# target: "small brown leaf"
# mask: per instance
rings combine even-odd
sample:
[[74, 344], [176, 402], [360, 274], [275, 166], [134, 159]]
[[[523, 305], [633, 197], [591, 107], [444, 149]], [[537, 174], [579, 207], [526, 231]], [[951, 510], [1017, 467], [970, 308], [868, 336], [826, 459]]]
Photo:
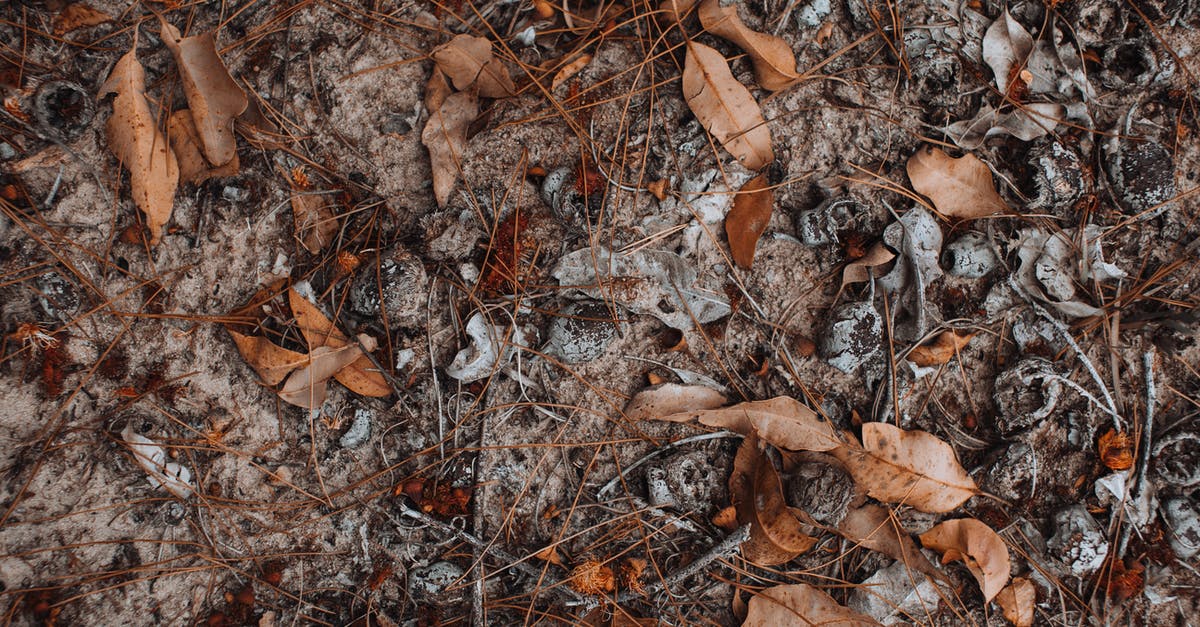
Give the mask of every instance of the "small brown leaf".
[[293, 210], [295, 235], [307, 251], [313, 254], [318, 254], [335, 239], [339, 229], [335, 206], [329, 202], [326, 194], [314, 192], [298, 185], [294, 177], [289, 177], [291, 189], [290, 203]]
[[514, 95], [516, 90], [507, 69], [500, 60], [494, 57], [492, 51], [492, 42], [485, 38], [460, 33], [450, 41], [434, 50], [432, 57], [437, 65], [450, 79], [455, 88], [461, 91], [466, 91], [474, 85], [478, 88], [478, 95], [488, 98], [502, 98]]
[[805, 533], [804, 513], [788, 506], [782, 492], [782, 485], [776, 469], [759, 449], [757, 438], [751, 435], [745, 438], [735, 457], [733, 471], [729, 480], [729, 489], [739, 524], [751, 524], [750, 536], [741, 546], [742, 555], [747, 560], [763, 566], [779, 565], [787, 562], [810, 549], [815, 543], [815, 539]]
[[840, 289], [850, 284], [868, 281], [872, 276], [872, 269], [885, 265], [895, 259], [896, 254], [881, 242], [877, 242], [867, 251], [865, 255], [844, 267]]
[[646, 388], [635, 395], [626, 406], [623, 413], [631, 420], [644, 420], [657, 419], [682, 412], [716, 408], [725, 404], [727, 400], [724, 394], [709, 387], [697, 385], [682, 385], [671, 383], [665, 383]]
[[814, 411], [793, 398], [780, 396], [769, 400], [745, 402], [723, 408], [681, 412], [676, 414], [654, 417], [659, 420], [674, 422], [697, 422], [709, 426], [727, 429], [747, 436], [754, 435], [779, 448], [791, 450], [827, 451], [843, 446], [831, 424], [819, 418]]
[[110, 149], [130, 172], [131, 191], [134, 202], [145, 215], [150, 234], [150, 245], [156, 245], [161, 237], [162, 227], [170, 218], [179, 177], [178, 164], [165, 136], [159, 130], [144, 93], [146, 72], [136, 58], [136, 40], [132, 49], [117, 62], [108, 78], [101, 87], [98, 98], [114, 93], [113, 112], [105, 126]]
[[880, 624], [871, 618], [839, 604], [828, 594], [807, 584], [801, 583], [771, 587], [761, 591], [749, 600], [747, 615], [741, 627], [776, 627], [784, 625], [834, 627], [875, 627]]
[[445, 100], [453, 91], [444, 73], [435, 66], [427, 83], [424, 96], [424, 100], [426, 111], [432, 114], [440, 109]]
[[743, 185], [734, 199], [733, 207], [726, 216], [725, 227], [731, 255], [738, 266], [747, 269], [751, 268], [757, 243], [768, 224], [774, 207], [774, 194], [768, 183], [767, 174], [761, 174]]
[[182, 182], [189, 184], [199, 184], [211, 178], [218, 178], [236, 175], [241, 167], [236, 151], [231, 161], [221, 166], [213, 167], [202, 154], [193, 118], [189, 110], [174, 111], [168, 120], [168, 134], [173, 151], [176, 157]]
[[98, 10], [83, 2], [77, 2], [63, 8], [53, 19], [52, 23], [53, 33], [58, 36], [83, 28], [89, 27], [112, 21], [112, 17], [103, 11]]
[[858, 484], [872, 497], [887, 503], [906, 503], [923, 512], [940, 513], [954, 509], [978, 492], [976, 484], [958, 462], [950, 445], [924, 431], [906, 431], [886, 423], [869, 422], [862, 425], [863, 447], [848, 445], [829, 451], [842, 462]]
[[907, 173], [915, 191], [932, 199], [935, 209], [944, 216], [971, 219], [1008, 211], [1008, 207], [995, 190], [991, 173], [986, 164], [970, 153], [958, 159], [950, 157], [940, 149], [925, 145], [910, 158], [907, 164]]
[[731, 3], [727, 6], [722, 6], [721, 0], [704, 0], [698, 11], [701, 23], [708, 31], [737, 45], [750, 55], [754, 68], [756, 80], [761, 87], [770, 91], [776, 91], [794, 84], [798, 78], [794, 53], [786, 41], [781, 38], [752, 30], [743, 24], [737, 12], [740, 3]]
[[160, 18], [163, 42], [171, 52], [177, 64], [185, 93], [205, 157], [213, 166], [223, 166], [236, 156], [236, 139], [232, 129], [234, 120], [249, 106], [246, 94], [231, 76], [216, 50], [214, 32], [183, 38], [174, 26]]
[[838, 532], [847, 539], [869, 549], [877, 551], [902, 562], [909, 567], [936, 578], [943, 579], [943, 575], [921, 552], [912, 538], [901, 528], [888, 509], [877, 505], [865, 504], [860, 507], [848, 509], [845, 516], [838, 524]]
[[688, 40], [682, 83], [683, 94], [691, 110], [707, 131], [747, 169], [758, 170], [774, 160], [770, 133], [758, 104], [747, 89], [735, 79], [724, 57], [713, 48]]
[[280, 347], [263, 337], [245, 335], [227, 328], [240, 353], [250, 367], [257, 373], [264, 384], [272, 387], [282, 381], [294, 370], [307, 362], [307, 355]]
[[460, 173], [462, 156], [466, 141], [466, 133], [469, 126], [478, 114], [478, 101], [470, 92], [459, 92], [447, 96], [439, 109], [431, 113], [422, 134], [422, 142], [430, 153], [431, 166], [435, 198], [439, 206], [446, 206]]
[[1007, 546], [1001, 537], [988, 526], [979, 520], [968, 518], [944, 521], [920, 536], [923, 546], [943, 552], [943, 564], [955, 560], [962, 560], [978, 582], [986, 600], [990, 602], [1005, 586], [1009, 580], [1011, 564]]
[[534, 554], [535, 558], [540, 559], [544, 561], [561, 567], [565, 567], [562, 559], [555, 545], [550, 545]]
[[362, 349], [356, 344], [348, 344], [340, 347], [320, 346], [311, 351], [303, 364], [289, 375], [278, 394], [281, 399], [290, 404], [310, 409], [320, 408], [326, 400], [326, 382], [338, 372], [344, 369], [362, 356]]
[[946, 330], [936, 336], [932, 342], [915, 347], [908, 355], [907, 359], [922, 367], [927, 367], [945, 364], [955, 357], [969, 342], [977, 334], [950, 330]]
[[[350, 342], [319, 309], [293, 288], [289, 288], [289, 305], [299, 327], [309, 346], [310, 351], [321, 346], [329, 346], [339, 348]], [[355, 393], [370, 397], [384, 397], [392, 394], [392, 389], [387, 380], [375, 367], [366, 355], [361, 355], [358, 359], [345, 368], [336, 372], [335, 379]]]
[[593, 54], [585, 53], [580, 55], [559, 69], [552, 78], [550, 91], [555, 91], [569, 79], [584, 69], [593, 60]]
[[1034, 616], [1036, 601], [1036, 589], [1033, 583], [1027, 578], [1016, 578], [996, 596], [995, 601], [1002, 609], [1004, 617], [1016, 627], [1031, 627], [1034, 623]]

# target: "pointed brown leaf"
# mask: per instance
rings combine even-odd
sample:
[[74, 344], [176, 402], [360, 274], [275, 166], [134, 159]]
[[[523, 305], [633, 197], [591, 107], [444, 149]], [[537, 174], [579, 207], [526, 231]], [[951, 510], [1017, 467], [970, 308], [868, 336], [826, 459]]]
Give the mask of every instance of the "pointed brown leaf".
[[691, 110], [707, 131], [747, 169], [758, 170], [774, 160], [770, 133], [758, 104], [747, 89], [735, 79], [724, 57], [713, 48], [688, 40], [682, 83], [683, 94]]
[[263, 337], [245, 335], [232, 330], [228, 330], [244, 360], [257, 373], [264, 384], [270, 386], [276, 385], [285, 379], [292, 371], [306, 363], [308, 359], [306, 355], [280, 347]]
[[682, 412], [716, 408], [725, 404], [728, 400], [721, 392], [705, 386], [665, 383], [646, 388], [635, 395], [624, 409], [624, 415], [632, 420], [642, 420], [657, 419]]
[[463, 34], [456, 36], [450, 41], [434, 50], [432, 56], [439, 69], [446, 74], [456, 89], [464, 91], [476, 86], [480, 96], [488, 98], [502, 98], [514, 95], [516, 90], [508, 71], [500, 60], [493, 55], [491, 42], [486, 38]]
[[794, 84], [798, 78], [795, 57], [790, 45], [781, 38], [755, 31], [745, 26], [738, 15], [737, 8], [742, 3], [733, 3], [723, 6], [721, 0], [704, 0], [698, 11], [701, 23], [707, 31], [739, 46], [751, 57], [757, 82], [761, 87], [770, 91], [776, 91]]
[[877, 242], [868, 250], [866, 255], [848, 264], [844, 269], [840, 289], [849, 284], [864, 282], [870, 279], [873, 275], [882, 277], [882, 273], [873, 269], [884, 265], [895, 259], [896, 254], [881, 242]]
[[248, 102], [246, 94], [231, 76], [216, 51], [214, 32], [183, 38], [174, 26], [162, 19], [162, 36], [164, 43], [174, 56], [205, 157], [213, 166], [223, 166], [236, 156], [236, 140], [233, 130], [233, 121], [247, 108]]
[[817, 626], [826, 627], [875, 627], [880, 624], [870, 617], [839, 604], [828, 594], [810, 585], [802, 583], [776, 586], [761, 591], [749, 600], [747, 615], [741, 627]]
[[872, 497], [887, 503], [905, 503], [923, 512], [940, 513], [954, 509], [978, 492], [976, 484], [958, 462], [950, 445], [924, 431], [906, 431], [887, 423], [869, 422], [863, 425], [863, 446], [845, 445], [829, 452], [842, 461], [857, 483]]
[[729, 481], [731, 499], [736, 510], [739, 524], [751, 524], [750, 537], [741, 546], [742, 555], [747, 560], [763, 566], [779, 565], [787, 562], [810, 549], [815, 543], [815, 539], [805, 533], [804, 514], [799, 510], [788, 506], [782, 492], [782, 485], [777, 472], [771, 463], [759, 449], [757, 439], [752, 434], [744, 440], [735, 457], [734, 468]]
[[168, 136], [179, 167], [181, 181], [187, 184], [199, 184], [211, 178], [218, 178], [236, 175], [241, 167], [237, 154], [225, 165], [212, 167], [202, 153], [193, 118], [189, 110], [174, 111], [168, 120]]
[[422, 134], [422, 142], [429, 150], [435, 198], [439, 206], [446, 206], [460, 173], [462, 156], [466, 141], [466, 133], [469, 126], [478, 114], [478, 101], [470, 92], [459, 92], [447, 96], [438, 110], [431, 112]]
[[151, 245], [157, 244], [161, 237], [162, 227], [170, 218], [179, 177], [178, 164], [165, 136], [159, 130], [144, 93], [146, 72], [136, 59], [136, 46], [117, 62], [108, 78], [101, 87], [98, 98], [114, 93], [113, 112], [105, 126], [110, 149], [130, 172], [131, 190], [134, 202], [145, 215], [151, 238]]
[[687, 412], [655, 417], [656, 419], [673, 422], [686, 422], [695, 421], [708, 426], [727, 429], [747, 436], [754, 435], [779, 448], [790, 450], [829, 451], [843, 445], [832, 425], [818, 417], [816, 413], [793, 398], [780, 396], [769, 400], [745, 402], [728, 407]]
[[877, 551], [895, 559], [916, 570], [939, 579], [945, 578], [919, 549], [912, 537], [901, 529], [888, 509], [877, 505], [865, 504], [860, 507], [848, 509], [844, 517], [838, 524], [838, 532], [847, 539], [869, 549]]
[[769, 223], [774, 204], [774, 194], [768, 183], [767, 174], [762, 174], [745, 183], [735, 198], [732, 209], [726, 214], [725, 227], [731, 255], [738, 266], [747, 269], [751, 268], [757, 243]]
[[362, 351], [357, 344], [349, 344], [340, 347], [322, 346], [311, 351], [299, 368], [291, 373], [278, 393], [279, 397], [287, 403], [309, 409], [316, 409], [322, 406], [326, 398], [328, 380], [362, 356]]
[[975, 333], [962, 332], [954, 330], [947, 330], [942, 332], [930, 343], [918, 346], [908, 353], [907, 359], [920, 366], [927, 367], [945, 364], [955, 357], [970, 341], [974, 337]]
[[1007, 546], [1003, 539], [985, 523], [975, 519], [968, 518], [944, 521], [920, 536], [923, 546], [943, 552], [943, 564], [955, 560], [962, 560], [978, 582], [986, 600], [990, 601], [998, 595], [1009, 581], [1011, 563]]
[[[308, 344], [310, 351], [321, 346], [340, 348], [350, 342], [323, 313], [311, 302], [293, 288], [289, 288], [289, 305], [303, 336]], [[392, 388], [384, 377], [366, 355], [361, 355], [358, 359], [345, 368], [335, 373], [335, 379], [359, 395], [372, 397], [383, 397], [391, 394]]]
[[1027, 578], [1016, 578], [996, 596], [995, 601], [1002, 609], [1004, 617], [1016, 627], [1033, 627], [1036, 601], [1036, 589], [1033, 583]]
[[995, 190], [991, 173], [986, 164], [970, 153], [955, 160], [940, 149], [925, 145], [907, 161], [907, 172], [914, 190], [932, 200], [936, 210], [943, 216], [969, 219], [983, 217], [1008, 211], [1008, 207]]
[[440, 109], [445, 100], [453, 91], [445, 75], [439, 68], [435, 66], [427, 83], [424, 96], [424, 102], [426, 111], [432, 114]]

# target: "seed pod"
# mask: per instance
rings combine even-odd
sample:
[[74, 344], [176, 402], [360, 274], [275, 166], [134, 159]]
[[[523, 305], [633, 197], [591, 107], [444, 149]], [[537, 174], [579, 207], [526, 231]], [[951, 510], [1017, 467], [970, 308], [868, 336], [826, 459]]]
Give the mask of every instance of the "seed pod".
[[1090, 189], [1091, 182], [1082, 160], [1076, 151], [1050, 136], [1037, 140], [1029, 154], [1029, 164], [1032, 171], [1032, 182], [1035, 195], [1028, 205], [1030, 209], [1041, 210], [1059, 210], [1068, 208]]
[[602, 301], [581, 301], [566, 305], [550, 323], [547, 333], [547, 343], [543, 351], [565, 363], [580, 363], [590, 361], [602, 355], [617, 334], [617, 327], [612, 320], [612, 314], [609, 309]]
[[1167, 81], [1175, 72], [1175, 63], [1169, 54], [1157, 52], [1155, 43], [1143, 38], [1135, 38], [1115, 42], [1106, 47], [1103, 53], [1103, 69], [1100, 74], [1101, 84], [1111, 89], [1129, 90], [1141, 89]]
[[831, 365], [845, 373], [851, 373], [879, 352], [882, 333], [882, 323], [881, 318], [870, 301], [843, 304], [832, 311], [829, 318], [830, 322], [825, 332], [819, 340], [819, 353]]
[[987, 238], [982, 234], [974, 232], [968, 232], [948, 244], [943, 251], [941, 261], [949, 275], [971, 279], [981, 278], [997, 267], [998, 260]]
[[[1124, 212], [1128, 214], [1139, 214], [1172, 198], [1176, 193], [1174, 162], [1170, 152], [1160, 144], [1150, 139], [1134, 139], [1133, 114], [1131, 110], [1122, 128], [1114, 129], [1112, 138], [1105, 144], [1106, 168], [1109, 180]], [[1142, 217], [1147, 219], [1158, 215], [1167, 209], [1165, 205]]]
[[865, 205], [853, 197], [836, 197], [827, 199], [815, 208], [799, 212], [796, 219], [799, 236], [802, 242], [810, 246], [817, 246], [839, 242], [838, 235], [840, 230], [847, 228], [853, 219], [866, 213], [867, 209]]
[[1190, 431], [1183, 431], [1164, 438], [1156, 444], [1153, 450], [1157, 473], [1167, 482], [1177, 487], [1188, 488], [1200, 485], [1200, 435]]
[[379, 319], [385, 312], [389, 326], [404, 326], [413, 323], [423, 309], [426, 299], [427, 276], [424, 267], [416, 257], [402, 248], [396, 246], [385, 251], [377, 263], [373, 262], [364, 263], [359, 267], [351, 284], [348, 300], [352, 311], [369, 319]]
[[1007, 436], [1027, 428], [1047, 418], [1057, 406], [1061, 395], [1062, 387], [1058, 374], [1051, 363], [1041, 358], [1031, 357], [1018, 362], [1014, 367], [1000, 374], [995, 383], [994, 400], [997, 406], [996, 426], [1000, 433]]
[[79, 290], [74, 283], [66, 279], [56, 271], [52, 271], [37, 277], [35, 281], [35, 287], [37, 291], [37, 301], [41, 308], [51, 319], [67, 321], [71, 319], [79, 312], [81, 301]]
[[74, 141], [90, 126], [95, 114], [95, 105], [92, 96], [79, 84], [69, 81], [49, 81], [39, 86], [34, 96], [34, 115], [39, 131], [48, 136], [64, 142]]

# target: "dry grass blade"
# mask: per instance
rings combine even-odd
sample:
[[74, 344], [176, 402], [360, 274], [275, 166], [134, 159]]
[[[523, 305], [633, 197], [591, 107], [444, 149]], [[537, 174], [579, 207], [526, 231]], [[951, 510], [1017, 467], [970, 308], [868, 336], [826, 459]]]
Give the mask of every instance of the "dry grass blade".
[[713, 48], [689, 40], [682, 78], [683, 94], [691, 110], [706, 129], [745, 167], [751, 170], [758, 170], [774, 160], [770, 133], [758, 104], [747, 89], [734, 78], [725, 58]]
[[214, 33], [209, 33], [183, 38], [174, 26], [162, 19], [162, 34], [164, 43], [175, 58], [186, 96], [205, 157], [213, 166], [224, 166], [236, 156], [236, 140], [233, 130], [233, 121], [246, 110], [248, 103], [246, 94], [231, 76], [216, 50]]
[[723, 6], [720, 0], [704, 0], [698, 11], [701, 23], [708, 32], [728, 40], [740, 47], [750, 55], [754, 68], [756, 80], [761, 87], [770, 91], [778, 91], [796, 83], [799, 77], [794, 54], [787, 42], [778, 37], [758, 32], [745, 26], [738, 15], [739, 2]]

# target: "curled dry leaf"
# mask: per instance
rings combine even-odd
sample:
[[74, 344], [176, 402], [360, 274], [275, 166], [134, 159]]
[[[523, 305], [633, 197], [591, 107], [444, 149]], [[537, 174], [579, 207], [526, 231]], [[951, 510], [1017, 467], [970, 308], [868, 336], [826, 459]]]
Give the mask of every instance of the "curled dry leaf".
[[997, 594], [995, 600], [1002, 610], [1005, 618], [1016, 627], [1031, 627], [1034, 623], [1034, 615], [1036, 600], [1036, 589], [1033, 583], [1027, 578], [1016, 578]]
[[551, 83], [550, 91], [555, 91], [568, 80], [584, 69], [593, 60], [593, 55], [587, 53], [583, 53], [565, 65], [554, 74]]
[[943, 563], [961, 559], [977, 580], [987, 601], [991, 601], [1007, 584], [1010, 574], [1010, 559], [1006, 543], [989, 527], [979, 520], [969, 518], [944, 521], [920, 536], [923, 546], [943, 552]]
[[907, 161], [907, 172], [914, 189], [932, 200], [936, 210], [944, 216], [971, 219], [1004, 212], [1009, 209], [994, 188], [991, 172], [985, 164], [969, 152], [959, 159], [952, 158], [940, 149], [925, 145]]
[[213, 166], [223, 166], [236, 156], [236, 140], [233, 130], [233, 120], [246, 110], [248, 103], [246, 94], [231, 76], [216, 51], [214, 32], [183, 38], [177, 28], [161, 19], [163, 41], [175, 59], [189, 106], [205, 157]]
[[740, 547], [745, 560], [764, 566], [783, 564], [809, 550], [815, 543], [815, 539], [805, 533], [804, 512], [787, 505], [779, 476], [773, 465], [759, 449], [757, 438], [752, 435], [745, 438], [735, 457], [734, 466], [729, 482], [729, 490], [739, 524], [751, 524], [750, 536]]
[[982, 58], [993, 71], [998, 90], [1003, 94], [1009, 95], [1009, 81], [1014, 75], [1017, 68], [1023, 68], [1034, 47], [1033, 37], [1011, 15], [1005, 7], [1000, 17], [987, 29], [982, 42]]
[[168, 120], [168, 136], [178, 164], [181, 181], [190, 184], [199, 184], [211, 178], [218, 178], [236, 175], [240, 168], [240, 163], [236, 152], [229, 162], [220, 166], [213, 167], [203, 155], [192, 115], [188, 109], [175, 111]]
[[231, 335], [242, 357], [259, 376], [265, 385], [275, 386], [285, 379], [287, 375], [307, 361], [306, 355], [280, 347], [264, 337], [244, 335], [231, 329], [227, 329]]
[[683, 412], [719, 408], [727, 402], [726, 396], [717, 390], [701, 385], [683, 385], [671, 383], [665, 383], [646, 388], [635, 395], [626, 406], [623, 413], [631, 420], [640, 420], [659, 419], [663, 417]]
[[758, 170], [774, 160], [770, 133], [758, 104], [747, 89], [735, 79], [724, 57], [710, 47], [689, 40], [682, 79], [683, 94], [691, 110], [706, 129], [747, 169]]
[[169, 462], [166, 452], [159, 444], [135, 432], [131, 424], [127, 424], [121, 435], [125, 444], [130, 450], [136, 461], [148, 475], [150, 483], [156, 487], [161, 486], [176, 497], [186, 499], [195, 491], [191, 479], [191, 472], [186, 466], [173, 462]]
[[[338, 349], [350, 342], [319, 309], [293, 288], [289, 288], [289, 305], [300, 329], [311, 351], [323, 345]], [[382, 397], [390, 395], [392, 390], [385, 377], [374, 366], [366, 355], [360, 355], [356, 360], [337, 372], [334, 376], [337, 381], [357, 394], [372, 397]]]
[[847, 510], [845, 517], [838, 523], [837, 531], [848, 540], [855, 542], [866, 548], [880, 552], [936, 579], [945, 578], [942, 574], [922, 553], [912, 538], [901, 528], [888, 509], [877, 505], [865, 504], [860, 507]]
[[740, 3], [732, 3], [723, 7], [720, 0], [704, 0], [698, 12], [701, 23], [707, 31], [739, 46], [751, 57], [757, 82], [761, 87], [770, 91], [776, 91], [794, 84], [798, 78], [794, 53], [786, 41], [778, 37], [758, 32], [745, 26], [736, 12]]
[[905, 503], [923, 512], [940, 513], [953, 510], [978, 492], [976, 484], [958, 462], [950, 445], [924, 431], [906, 431], [886, 423], [868, 422], [863, 425], [863, 439], [862, 448], [852, 445], [839, 447], [829, 452], [842, 462], [858, 484], [872, 497], [887, 503]]
[[327, 390], [326, 385], [328, 380], [363, 356], [362, 349], [356, 344], [347, 344], [339, 347], [319, 346], [309, 352], [301, 366], [291, 373], [278, 393], [281, 399], [291, 404], [309, 409], [319, 409], [325, 402]]
[[808, 584], [779, 585], [761, 591], [749, 600], [747, 615], [741, 627], [775, 627], [783, 625], [800, 625], [828, 627], [859, 627], [880, 625], [874, 619], [839, 604], [828, 594]]
[[955, 357], [970, 341], [976, 334], [951, 329], [942, 332], [931, 342], [916, 347], [908, 354], [907, 359], [919, 366], [927, 367], [945, 364]]
[[161, 237], [162, 227], [170, 218], [179, 177], [178, 164], [165, 136], [159, 130], [144, 93], [146, 72], [136, 58], [136, 40], [133, 48], [117, 62], [108, 78], [101, 87], [98, 97], [102, 98], [114, 92], [113, 112], [105, 126], [110, 149], [130, 172], [131, 190], [134, 202], [145, 215], [151, 238], [151, 245], [157, 244]]
[[655, 417], [656, 419], [673, 422], [697, 422], [709, 426], [727, 429], [748, 436], [754, 435], [777, 447], [789, 450], [828, 451], [841, 447], [842, 443], [832, 425], [818, 417], [814, 411], [793, 398], [780, 396], [769, 400], [745, 402], [724, 408], [693, 411]]
[[77, 2], [65, 7], [53, 18], [52, 27], [55, 35], [60, 36], [78, 29], [89, 27], [112, 21], [112, 17], [106, 13], [94, 8], [83, 2]]
[[768, 183], [767, 174], [762, 174], [747, 182], [735, 197], [733, 207], [726, 216], [725, 227], [731, 254], [736, 264], [745, 269], [751, 268], [757, 243], [769, 222], [774, 207], [774, 194]]
[[435, 198], [439, 206], [445, 206], [461, 171], [461, 160], [466, 141], [466, 134], [468, 127], [478, 114], [478, 101], [470, 92], [458, 92], [445, 97], [440, 107], [431, 113], [422, 134], [422, 142], [430, 153], [432, 175]]
[[876, 242], [867, 252], [864, 256], [850, 263], [844, 269], [840, 289], [850, 284], [867, 281], [872, 278], [873, 269], [889, 263], [896, 258], [896, 253], [881, 242]]
[[514, 95], [516, 90], [508, 71], [501, 61], [493, 56], [491, 42], [486, 38], [463, 34], [456, 36], [450, 41], [434, 50], [432, 56], [437, 66], [450, 80], [456, 89], [461, 91], [476, 86], [480, 96], [491, 98], [502, 98]]

